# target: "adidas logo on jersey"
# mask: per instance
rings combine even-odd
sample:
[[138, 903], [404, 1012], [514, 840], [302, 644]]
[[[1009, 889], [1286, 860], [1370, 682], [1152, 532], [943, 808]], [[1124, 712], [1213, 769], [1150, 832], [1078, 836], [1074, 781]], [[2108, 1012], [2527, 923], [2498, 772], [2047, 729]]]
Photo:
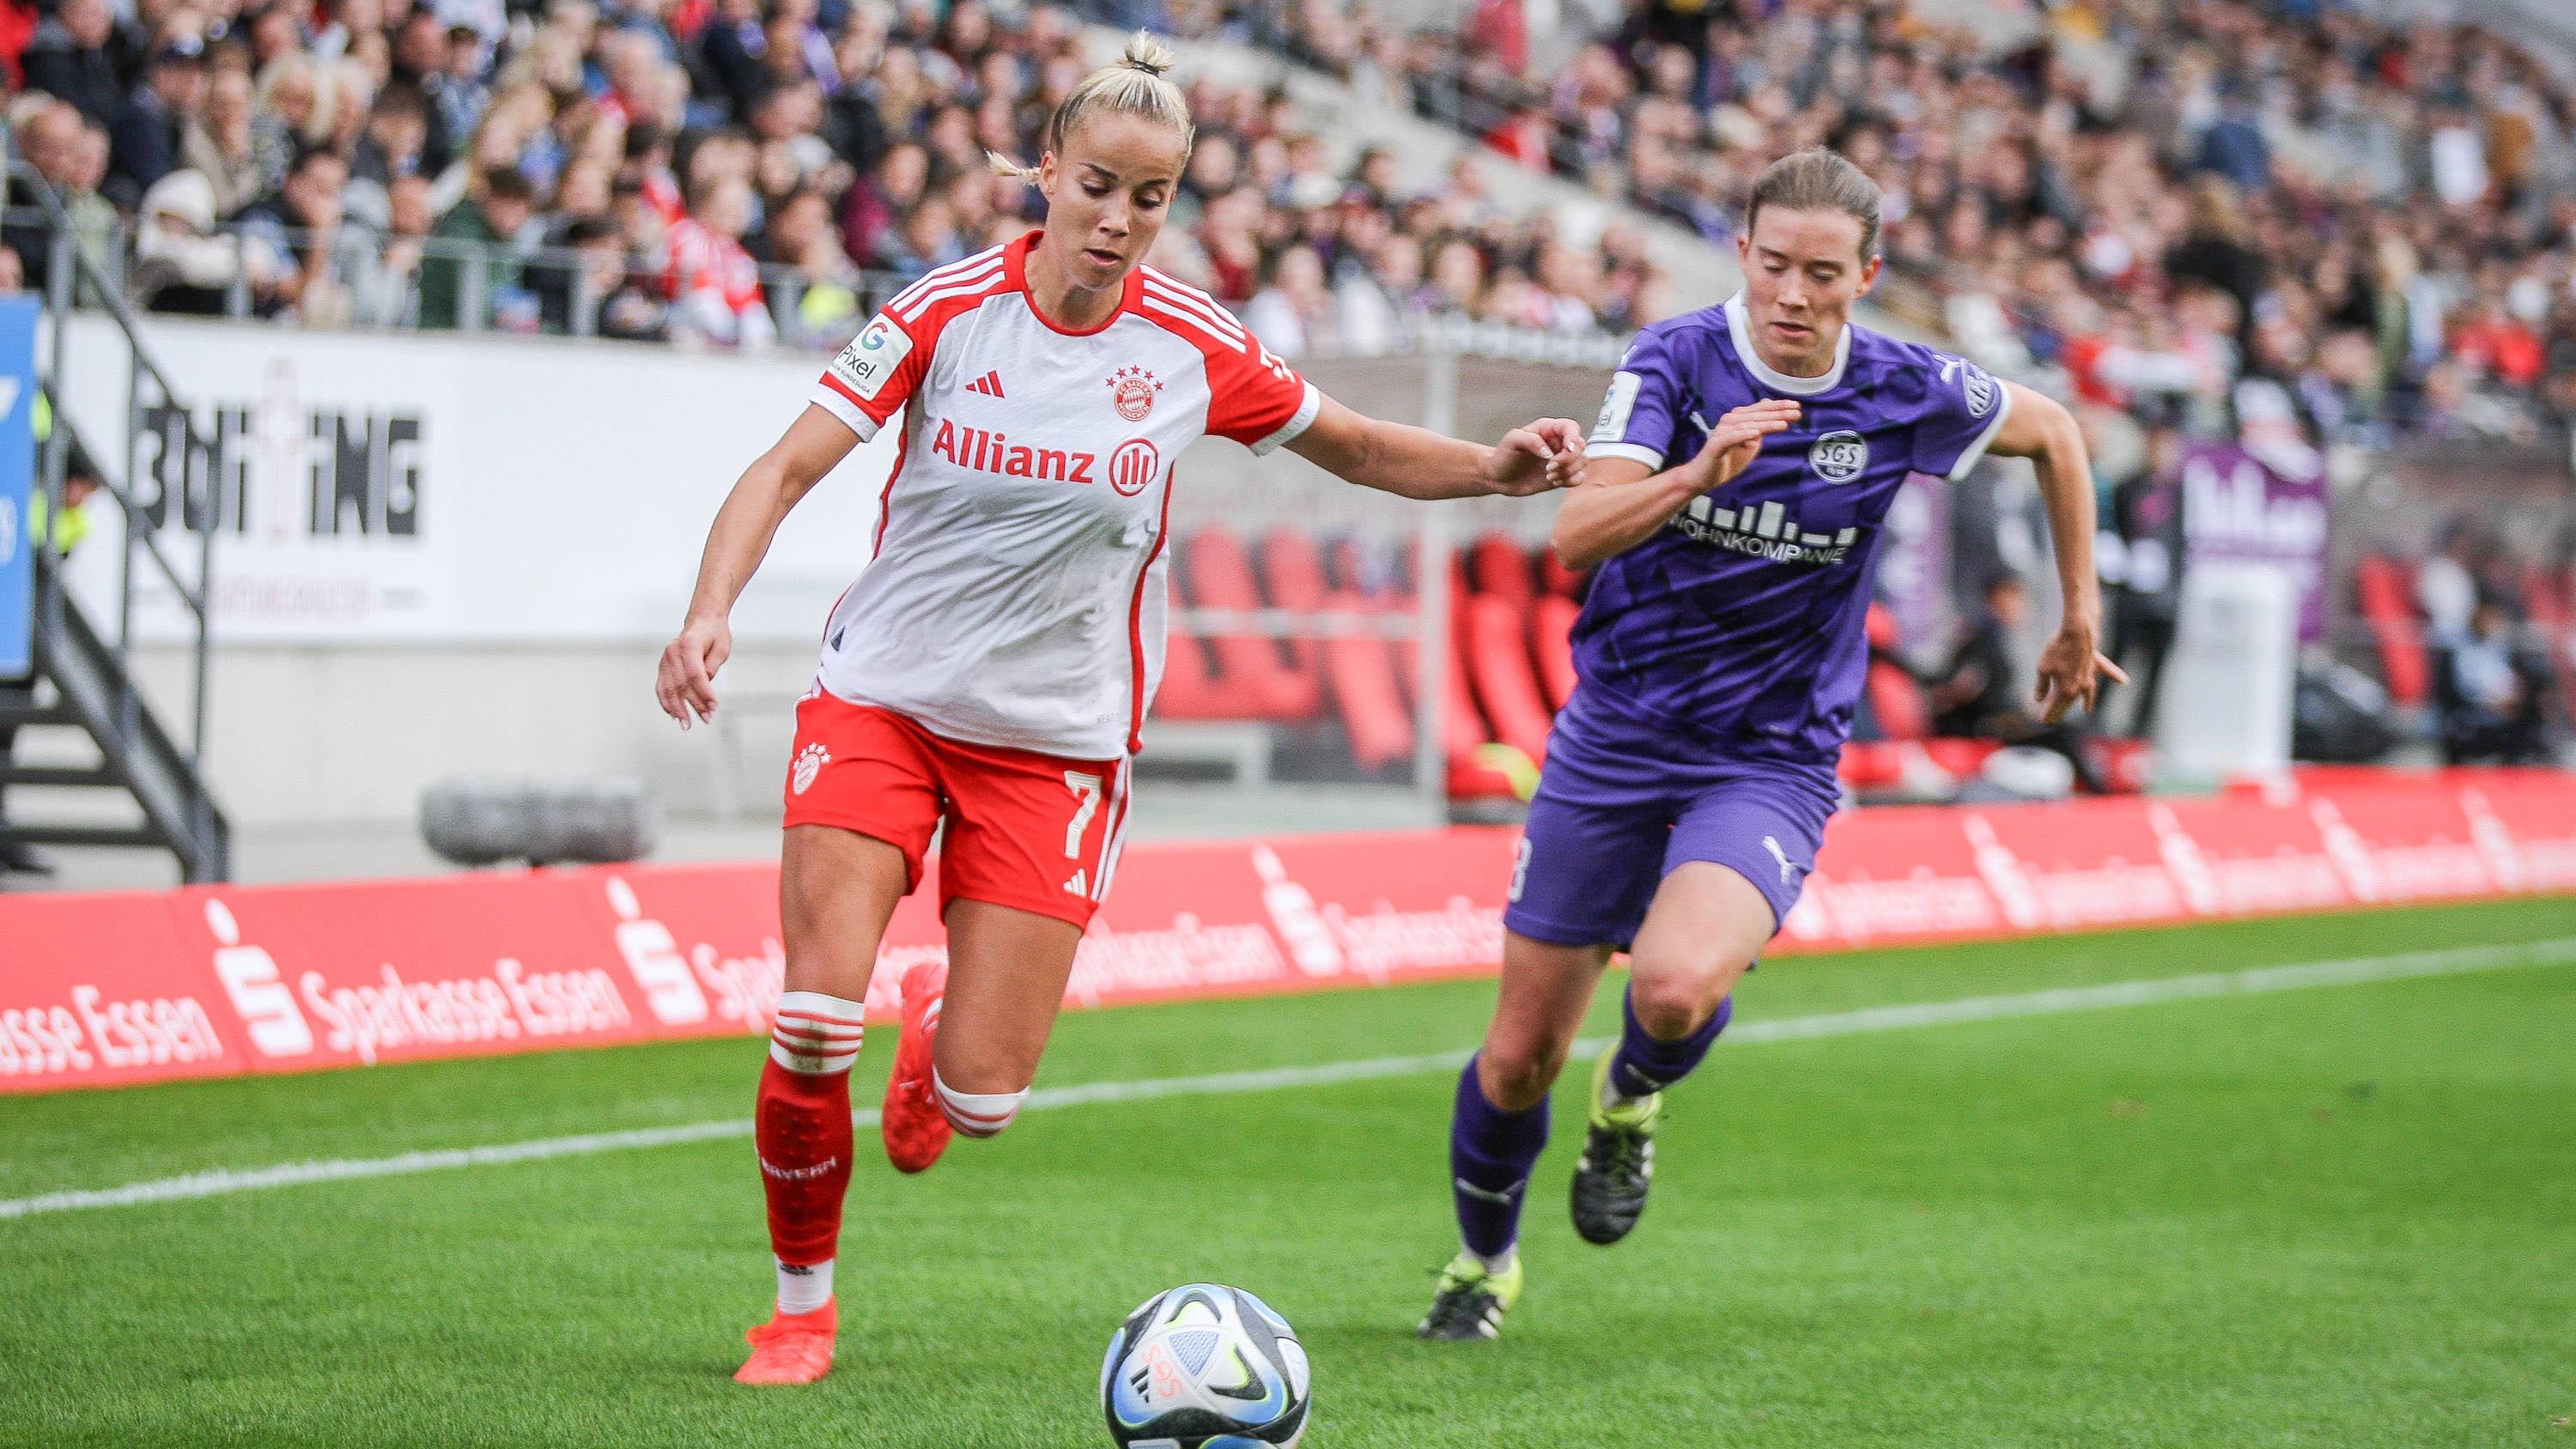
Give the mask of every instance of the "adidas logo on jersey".
[[1825, 565], [1843, 560], [1858, 537], [1857, 527], [1847, 527], [1832, 535], [1802, 531], [1777, 499], [1739, 508], [1718, 506], [1710, 495], [1696, 498], [1672, 523], [1687, 536], [1734, 551], [1786, 563]]
[[1097, 461], [1096, 454], [1053, 449], [1037, 449], [1008, 442], [1007, 435], [980, 428], [966, 427], [941, 419], [931, 450], [962, 468], [1007, 476], [1057, 480], [1086, 485], [1094, 481], [1091, 471]]
[[1006, 396], [997, 370], [988, 372], [967, 385], [967, 390], [1002, 399]]

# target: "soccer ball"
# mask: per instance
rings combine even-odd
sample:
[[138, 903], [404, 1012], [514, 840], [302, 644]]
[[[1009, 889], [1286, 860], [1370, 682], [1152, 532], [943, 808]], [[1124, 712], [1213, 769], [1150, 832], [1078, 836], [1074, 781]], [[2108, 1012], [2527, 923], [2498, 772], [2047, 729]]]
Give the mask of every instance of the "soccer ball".
[[1189, 1284], [1156, 1295], [1131, 1313], [1113, 1336], [1103, 1366], [1100, 1392], [1112, 1440], [1125, 1449], [1289, 1449], [1301, 1439], [1309, 1415], [1309, 1365], [1305, 1352], [1286, 1321], [1250, 1293], [1223, 1285]]

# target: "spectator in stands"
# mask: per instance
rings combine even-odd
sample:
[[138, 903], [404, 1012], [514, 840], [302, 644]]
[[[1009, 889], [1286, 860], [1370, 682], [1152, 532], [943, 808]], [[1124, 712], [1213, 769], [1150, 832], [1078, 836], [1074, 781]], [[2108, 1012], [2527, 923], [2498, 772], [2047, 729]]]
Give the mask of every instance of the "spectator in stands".
[[[488, 173], [506, 167], [529, 179], [527, 238], [565, 239], [574, 223], [606, 213], [639, 276], [652, 276], [668, 250], [665, 231], [685, 219], [673, 152], [686, 159], [693, 197], [720, 172], [751, 183], [749, 230], [768, 264], [801, 274], [762, 299], [800, 344], [822, 345], [860, 295], [854, 266], [918, 275], [1020, 229], [1026, 196], [996, 192], [982, 173], [982, 150], [1026, 151], [1032, 129], [1084, 69], [1080, 36], [1064, 11], [1016, 11], [1007, 27], [980, 3], [941, 16], [871, 3], [743, 0], [603, 12], [589, 0], [543, 0], [543, 14], [510, 29], [489, 0], [335, 0], [316, 17], [297, 7], [221, 0], [214, 15], [156, 0], [144, 9], [157, 46], [199, 46], [204, 104], [152, 101], [172, 158], [213, 183], [215, 226], [283, 190], [289, 164], [306, 148], [333, 150], [352, 170], [341, 209], [377, 232], [391, 228], [391, 183], [414, 169], [434, 179], [449, 241], [483, 237]], [[1432, 249], [1457, 239], [1477, 248], [1475, 315], [1533, 326], [1644, 322], [1661, 303], [1650, 276], [1609, 266], [1608, 245], [1558, 248], [1548, 227], [1508, 215], [1464, 164], [1442, 194], [1406, 196], [1399, 157], [1381, 151], [1338, 173], [1294, 102], [1203, 82], [1201, 147], [1164, 261], [1237, 304], [1283, 273], [1317, 329], [1348, 333], [1339, 346], [1387, 347], [1407, 335]], [[120, 109], [138, 74], [111, 0], [59, 0], [65, 13], [38, 54], [78, 100], [78, 67], [107, 56], [96, 111]], [[201, 306], [210, 292], [171, 279], [179, 255], [206, 277], [194, 187], [165, 193], [150, 225], [166, 303]], [[422, 275], [420, 320], [445, 326], [471, 289], [462, 257], [431, 255]], [[163, 166], [121, 134], [118, 194], [131, 205]], [[814, 192], [841, 232], [838, 248], [805, 234]], [[504, 285], [481, 290], [530, 326], [542, 308]], [[1318, 52], [1354, 64], [1365, 49], [1347, 24]], [[1298, 246], [1320, 264], [1326, 306], [1316, 307], [1304, 257], [1282, 260]], [[1367, 274], [1376, 257], [1404, 258], [1386, 285]], [[386, 296], [414, 290], [388, 267]], [[266, 314], [302, 320], [308, 309], [282, 306]]]
[[2526, 764], [2545, 762], [2544, 709], [2549, 673], [2546, 664], [2517, 647], [2512, 616], [2500, 601], [2489, 598], [2477, 602], [2466, 633], [2445, 650], [2436, 671], [2435, 697], [2446, 764], [2476, 763]]
[[135, 46], [117, 26], [109, 0], [64, 0], [54, 17], [43, 22], [34, 33], [22, 62], [27, 90], [52, 95], [101, 126], [111, 126], [127, 100], [125, 77], [131, 73]]
[[[478, 195], [470, 195], [442, 217], [431, 234], [430, 253], [420, 265], [418, 324], [427, 330], [485, 326], [508, 296], [519, 289], [522, 277], [521, 239], [533, 218], [535, 187], [523, 173], [508, 165], [496, 165], [482, 173]], [[481, 248], [482, 260], [468, 261], [465, 253]]]
[[350, 159], [352, 199], [363, 193], [369, 199], [360, 205], [361, 212], [373, 212], [379, 224], [383, 219], [386, 191], [396, 179], [425, 171], [424, 152], [429, 130], [430, 106], [416, 89], [397, 83], [378, 96]]
[[[85, 122], [81, 113], [66, 102], [36, 99], [32, 113], [18, 123], [17, 142], [29, 170], [68, 202], [78, 175]], [[0, 224], [0, 243], [20, 257], [28, 288], [40, 294], [46, 293], [52, 250], [51, 233], [37, 215], [39, 203], [28, 183], [12, 172], [7, 200], [11, 216]]]
[[217, 231], [213, 184], [199, 171], [183, 169], [168, 174], [145, 195], [137, 220], [134, 264], [128, 280], [129, 297], [138, 305], [155, 311], [207, 316], [227, 314], [235, 288], [244, 289], [245, 298], [273, 284], [285, 262], [257, 235], [219, 235]]
[[2432, 554], [2417, 569], [2415, 589], [2416, 605], [2426, 620], [2431, 637], [2437, 645], [2447, 645], [2465, 638], [2479, 597], [2477, 571], [2486, 548], [2472, 519], [2459, 515], [2444, 525]]
[[420, 270], [427, 257], [427, 241], [435, 226], [434, 184], [418, 173], [395, 178], [384, 195], [385, 217], [379, 259], [372, 292], [360, 302], [360, 314], [380, 326], [416, 326]]
[[109, 175], [102, 191], [123, 208], [137, 205], [143, 192], [177, 166], [184, 130], [194, 122], [206, 96], [207, 80], [205, 45], [195, 34], [182, 30], [170, 34], [153, 53], [143, 83], [135, 88], [111, 124], [112, 149]]
[[204, 105], [187, 122], [180, 142], [179, 164], [202, 174], [211, 185], [216, 216], [230, 216], [266, 192], [273, 183], [263, 172], [254, 146], [253, 86], [247, 71], [230, 67], [217, 69], [208, 80]]
[[1340, 336], [1333, 296], [1327, 287], [1322, 263], [1310, 246], [1292, 246], [1279, 254], [1268, 286], [1253, 297], [1243, 314], [1244, 325], [1276, 354], [1292, 360], [1335, 349]]
[[302, 325], [333, 328], [378, 320], [359, 313], [360, 299], [374, 295], [378, 257], [375, 239], [363, 224], [347, 218], [343, 201], [349, 168], [335, 151], [313, 147], [298, 157], [276, 190], [251, 206], [237, 220], [244, 239], [261, 243], [284, 262], [275, 275], [253, 283], [253, 309], [263, 316], [292, 311]]
[[2269, 264], [2253, 243], [2252, 231], [2244, 216], [2236, 185], [2223, 175], [2205, 175], [2194, 185], [2191, 202], [2191, 227], [2182, 240], [2166, 252], [2163, 260], [2164, 272], [2175, 284], [2201, 282], [2233, 298], [2238, 319], [2254, 318], [2269, 280]]
[[[2185, 546], [2184, 491], [2181, 485], [2182, 436], [2169, 416], [2148, 432], [2146, 465], [2114, 490], [2110, 522], [2121, 539], [2119, 575], [2110, 590], [2111, 624], [2107, 656], [2126, 667], [2138, 695], [2130, 737], [2147, 738], [2155, 728], [2162, 670], [2176, 640]], [[2096, 716], [2107, 719], [2118, 682], [2106, 677], [2097, 698]]]
[[[71, 220], [73, 234], [80, 239], [85, 253], [103, 266], [109, 262], [117, 243], [121, 219], [117, 206], [101, 192], [108, 176], [112, 143], [105, 129], [85, 121], [73, 146], [71, 172], [60, 195]], [[95, 305], [84, 292], [83, 305]]]
[[1990, 739], [2051, 751], [2067, 759], [2082, 790], [2103, 794], [2106, 785], [2088, 759], [2080, 729], [2075, 723], [2043, 724], [2015, 682], [2025, 676], [2015, 665], [2012, 641], [2019, 637], [2028, 621], [2027, 586], [2018, 574], [2003, 570], [1989, 577], [1983, 589], [1983, 608], [1964, 631], [1945, 668], [1936, 676], [1924, 680], [1936, 735]]
[[665, 234], [659, 268], [674, 334], [714, 345], [758, 351], [776, 342], [776, 327], [766, 308], [757, 266], [740, 242], [753, 218], [753, 192], [748, 182], [727, 175], [701, 185], [688, 216], [673, 224]]

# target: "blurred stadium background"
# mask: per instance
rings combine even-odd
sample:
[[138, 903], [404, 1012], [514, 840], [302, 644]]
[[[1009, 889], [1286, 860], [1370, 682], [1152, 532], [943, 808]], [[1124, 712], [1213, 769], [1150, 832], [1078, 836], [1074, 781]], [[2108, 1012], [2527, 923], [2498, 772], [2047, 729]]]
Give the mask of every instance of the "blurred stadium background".
[[[458, 774], [642, 777], [693, 854], [757, 854], [792, 696], [871, 488], [853, 485], [800, 521], [743, 609], [726, 728], [667, 739], [636, 704], [638, 649], [664, 634], [711, 499], [792, 408], [798, 378], [907, 278], [1029, 224], [1032, 194], [984, 173], [980, 147], [1026, 153], [1050, 102], [1130, 24], [1182, 38], [1203, 136], [1157, 262], [1218, 295], [1329, 390], [1475, 437], [1540, 411], [1587, 413], [1628, 329], [1730, 292], [1740, 197], [1767, 158], [1818, 141], [1844, 148], [1887, 187], [1889, 273], [1869, 317], [2078, 403], [2098, 460], [2112, 638], [2141, 681], [2109, 702], [2085, 752], [2112, 789], [2198, 779], [2285, 754], [2346, 762], [2556, 756], [2576, 654], [2568, 419], [2576, 414], [2576, 73], [2555, 11], [2231, 4], [1738, 3], [1001, 7], [821, 3], [261, 6], [68, 1], [14, 15], [6, 283], [52, 303], [43, 342], [64, 428], [39, 470], [89, 497], [70, 532], [69, 591], [189, 755], [235, 830], [230, 873], [246, 879], [429, 867], [406, 828], [423, 786]], [[1540, 558], [1546, 504], [1434, 510], [1355, 496], [1290, 458], [1256, 465], [1213, 444], [1187, 461], [1176, 521], [1183, 628], [1150, 754], [1145, 829], [1201, 832], [1502, 814], [1571, 679], [1563, 638], [1582, 584]], [[1863, 797], [1974, 794], [1999, 733], [1939, 686], [1996, 573], [2048, 578], [2027, 470], [1997, 462], [1960, 490], [1922, 488], [1899, 510], [1868, 712], [1845, 773]], [[2199, 669], [2240, 627], [2186, 619], [2195, 566], [2254, 557], [2291, 571], [2293, 642]], [[76, 732], [27, 729], [8, 818], [114, 831], [134, 812], [46, 786], [96, 762]], [[2280, 702], [2247, 739], [2156, 738], [2246, 693]], [[168, 875], [148, 858], [71, 850], [61, 884], [143, 884]], [[2048, 626], [2045, 586], [2010, 638], [2023, 655]], [[2057, 787], [2045, 771], [1995, 774], [2023, 793]]]
[[[1827, 946], [2576, 888], [2569, 706], [2576, 663], [2576, 23], [2552, 0], [1124, 0], [1042, 6], [970, 0], [0, 0], [8, 175], [0, 243], [0, 351], [23, 405], [0, 437], [0, 851], [0, 974], [1, 1007], [71, 971], [30, 942], [109, 954], [166, 906], [272, 1056], [237, 974], [292, 967], [293, 895], [138, 894], [180, 884], [456, 880], [421, 836], [425, 797], [458, 782], [535, 781], [591, 805], [649, 800], [652, 876], [583, 876], [509, 920], [591, 911], [639, 982], [759, 1030], [757, 948], [654, 982], [697, 897], [766, 910], [768, 877], [677, 867], [774, 859], [779, 773], [820, 620], [857, 561], [891, 445], [863, 449], [793, 518], [740, 609], [716, 728], [676, 732], [647, 695], [721, 490], [793, 414], [817, 364], [909, 279], [1033, 225], [1033, 195], [986, 173], [983, 148], [1028, 156], [1051, 103], [1135, 26], [1176, 37], [1201, 139], [1154, 263], [1213, 293], [1324, 389], [1369, 411], [1480, 438], [1539, 413], [1589, 417], [1629, 332], [1732, 293], [1742, 198], [1763, 164], [1801, 145], [1837, 146], [1885, 186], [1887, 271], [1862, 320], [1958, 352], [2073, 405], [2094, 449], [2110, 644], [2135, 677], [2056, 755], [1960, 678], [1963, 663], [2030, 656], [2055, 621], [2046, 532], [2025, 464], [1990, 460], [1961, 486], [1912, 483], [1891, 521], [1865, 713], [1842, 774], [1881, 858], [1825, 868], [1786, 944]], [[1257, 842], [1219, 910], [1185, 870], [1122, 875], [1120, 893], [1176, 925], [1100, 971], [1098, 1001], [1160, 996], [1224, 953], [1200, 925], [1243, 919], [1282, 976], [1389, 978], [1345, 928], [1380, 872], [1381, 945], [1437, 974], [1488, 967], [1508, 834], [1387, 835], [1373, 854], [1303, 837], [1512, 822], [1573, 676], [1565, 638], [1586, 582], [1545, 555], [1546, 500], [1425, 507], [1336, 485], [1297, 459], [1204, 444], [1179, 465], [1172, 662], [1140, 762], [1139, 837]], [[1991, 1056], [1928, 1067], [1958, 1162], [1895, 1156], [1841, 1208], [1955, 1191], [1962, 1221], [2012, 1221], [1997, 1261], [2076, 1263], [2086, 1230], [2014, 1217], [2056, 1189], [2001, 1170], [2101, 1150], [2102, 1191], [2171, 1202], [2175, 1260], [2190, 1256], [2188, 1169], [2322, 1244], [2362, 1209], [2262, 1177], [2271, 1111], [2361, 1117], [2380, 1077], [2433, 1089], [2331, 1161], [2353, 1182], [2407, 1153], [2482, 1181], [2450, 1245], [2466, 1259], [2565, 1208], [2564, 1086], [2534, 1030], [2564, 999], [2565, 895], [2501, 906], [1861, 959], [1772, 1000], [1829, 1013], [2219, 967], [2473, 960], [2493, 987], [2376, 986], [2338, 1007], [2246, 1006], [2158, 1061], [2109, 1028], [1984, 1028], [2040, 1064], [2001, 1078]], [[161, 1173], [482, 1143], [738, 1112], [750, 1079], [730, 1041], [626, 1048], [567, 1065], [450, 1062], [355, 1078], [197, 1084], [1, 1108], [1, 1212]], [[2097, 1410], [2105, 1443], [2157, 1411], [2197, 1442], [2391, 1444], [2522, 1443], [2551, 1370], [2460, 1325], [2536, 1322], [2502, 1256], [2407, 1308], [2479, 1372], [2463, 1408], [2248, 1385], [2173, 1407], [2174, 1381], [2231, 1380], [2237, 1358], [2102, 1351], [2144, 1370]], [[1472, 1041], [1476, 988], [1432, 985], [1394, 1007], [1200, 1004], [1134, 1012], [1133, 1037], [1068, 1025], [1076, 1077], [1287, 1064], [1270, 1012], [1344, 1058]], [[250, 1384], [117, 1423], [60, 1398], [12, 1404], [45, 1442], [231, 1442], [209, 1427], [317, 1415], [356, 1381], [269, 1394], [297, 1371], [228, 1340], [190, 1349]], [[2317, 1390], [2351, 1363], [2333, 1270], [2287, 1290], [2249, 1257], [2123, 1311], [2283, 1295], [2263, 1331], [2311, 1345], [2284, 1373]], [[1385, 1221], [1372, 1176], [1278, 1237], [1217, 1235], [1242, 1261], [1293, 1279], [1361, 1240], [1383, 1247], [1438, 1214]], [[2149, 1153], [2049, 1143], [1992, 1104], [2104, 1098], [2124, 1124], [2159, 1090], [2187, 1103], [2154, 1148], [2192, 1165], [2148, 1184]], [[1395, 1443], [1504, 1442], [1521, 1419], [1423, 1418], [1464, 1395], [1447, 1370], [1408, 1365], [1366, 1391]], [[738, 1423], [719, 1398], [572, 1399], [540, 1414], [559, 1442]], [[1022, 1132], [986, 1177], [1114, 1207], [1131, 1187]], [[756, 1203], [730, 1179], [636, 1212], [675, 1241], [731, 1232], [756, 1266]], [[1006, 1345], [1045, 1360], [1140, 1295], [1087, 1260], [1104, 1303], [1041, 1304]], [[1426, 1154], [1436, 1093], [1416, 1084], [1342, 1089], [1341, 1106]], [[1881, 1442], [1831, 1362], [1779, 1368], [1837, 1443]], [[0, 1229], [81, 1263], [134, 1245], [78, 1215]], [[485, 953], [485, 923], [407, 893], [384, 920]], [[2094, 790], [2139, 797], [2105, 863], [2067, 845]], [[2054, 1389], [1913, 1407], [2061, 1428]], [[1891, 1303], [1940, 1284], [1907, 1226], [1877, 1240]], [[1776, 1205], [1734, 1221], [1800, 1272], [1810, 1208]], [[2385, 1285], [2415, 1261], [2388, 1245], [2426, 1228], [2396, 1193], [2385, 1236], [2344, 1266]], [[1816, 1092], [1908, 1059], [1864, 1050], [1791, 1079]], [[0, 1344], [50, 1357], [61, 1327], [0, 1313]], [[0, 1034], [9, 1074], [54, 1070], [49, 1037]], [[671, 1317], [730, 1277], [730, 1259], [673, 1278]], [[919, 1443], [899, 1411], [855, 1408], [863, 1442]], [[1975, 1352], [2021, 1352], [2011, 1310], [1987, 1304]], [[85, 1298], [99, 1345], [155, 1341]], [[1684, 1410], [1692, 1365], [1664, 1353], [1646, 1366]], [[112, 1394], [114, 1362], [77, 1358], [62, 1383]], [[275, 1252], [330, 1235], [306, 1201]], [[710, 1351], [666, 1334], [637, 1374]], [[1281, 1132], [1332, 1145], [1324, 1117], [1283, 1110]], [[2049, 1285], [2077, 1319], [2092, 1287], [2072, 1268]], [[1885, 1135], [1846, 1091], [1833, 1132]], [[464, 1104], [488, 1081], [526, 1089], [527, 1106]], [[895, 1369], [943, 1382], [937, 1338]], [[454, 1433], [423, 1403], [393, 1439]], [[1672, 1190], [1759, 1197], [1739, 1173]], [[947, 1443], [1030, 1443], [980, 1420]], [[616, 1090], [635, 1071], [670, 1074], [648, 1102]], [[533, 1231], [507, 1250], [534, 1265], [562, 1245]], [[463, 1297], [480, 1323], [543, 1310]], [[178, 1219], [238, 1241], [221, 1204]], [[392, 1224], [439, 1205], [365, 1197]], [[913, 1216], [974, 1212], [964, 1185]], [[1880, 1348], [1912, 1363], [1911, 1310]], [[407, 1349], [459, 1353], [436, 1320]], [[1087, 1238], [1032, 1240], [1059, 1267]], [[2253, 1065], [2244, 1040], [2302, 1043]]]

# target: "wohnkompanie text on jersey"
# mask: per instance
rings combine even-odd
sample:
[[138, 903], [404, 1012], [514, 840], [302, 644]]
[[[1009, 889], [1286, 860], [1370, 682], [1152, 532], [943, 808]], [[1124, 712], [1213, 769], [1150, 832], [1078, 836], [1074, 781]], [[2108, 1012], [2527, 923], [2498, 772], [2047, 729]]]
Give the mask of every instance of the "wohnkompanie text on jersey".
[[1964, 478], [1998, 433], [2010, 408], [2004, 385], [1970, 363], [1857, 326], [1845, 327], [1832, 367], [1818, 378], [1796, 378], [1767, 367], [1754, 349], [1741, 294], [1719, 307], [1703, 309], [1645, 328], [1620, 363], [1587, 448], [1590, 456], [1628, 459], [1660, 471], [1694, 457], [1726, 411], [1771, 397], [1799, 400], [1803, 414], [1788, 430], [1770, 435], [1741, 475], [1692, 502], [1662, 530], [1600, 565], [1573, 634], [1580, 687], [1650, 729], [1730, 755], [1830, 764], [1849, 731], [1867, 666], [1866, 615], [1884, 521], [1897, 491], [1911, 474]]

